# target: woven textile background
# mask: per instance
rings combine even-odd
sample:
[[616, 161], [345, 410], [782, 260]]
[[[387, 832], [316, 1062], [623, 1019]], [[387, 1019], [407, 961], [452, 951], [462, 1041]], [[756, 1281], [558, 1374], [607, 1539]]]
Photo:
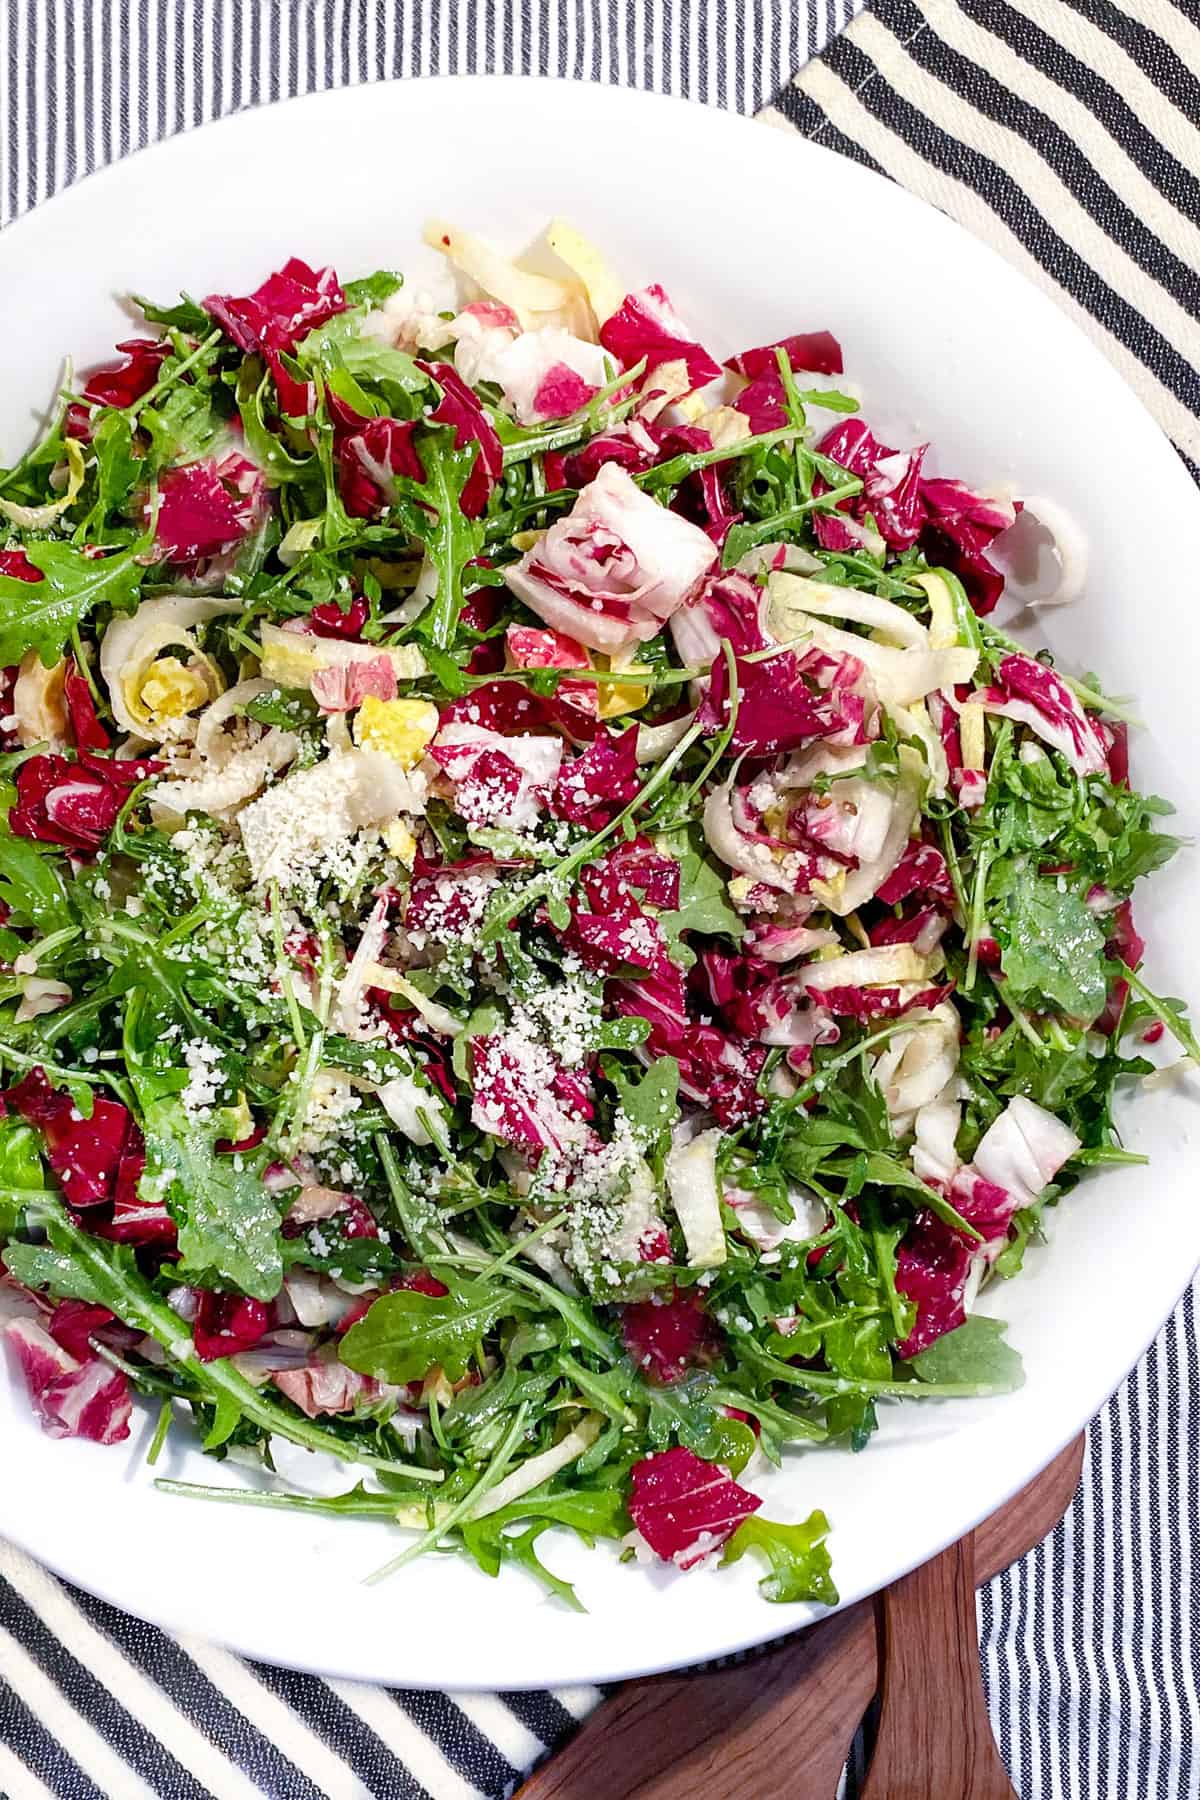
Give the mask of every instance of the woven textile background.
[[581, 0], [6, 0], [0, 7], [0, 126], [5, 132], [0, 225], [85, 173], [161, 137], [253, 104], [357, 82], [411, 76], [498, 72], [563, 76], [662, 91], [754, 113], [860, 10], [860, 0]]
[[[366, 79], [487, 70], [559, 74], [660, 89], [752, 113], [774, 98], [770, 119], [876, 167], [953, 214], [1046, 286], [1098, 340], [1193, 465], [1200, 461], [1200, 335], [1195, 271], [1200, 264], [1200, 6], [1162, 0], [880, 1], [852, 24], [858, 0], [477, 0], [126, 0], [8, 0], [0, 6], [0, 223], [84, 174], [155, 139], [250, 104]], [[74, 1590], [0, 1545], [0, 1792], [7, 1800], [274, 1797], [283, 1800], [500, 1796], [600, 1698], [588, 1687], [551, 1695], [453, 1696], [368, 1688], [262, 1667], [194, 1639], [174, 1639]], [[1200, 1343], [1194, 1293], [1090, 1431], [1083, 1487], [1057, 1533], [980, 1597], [982, 1656], [996, 1732], [1023, 1800], [1192, 1800], [1200, 1795], [1200, 1591], [1193, 1582], [1200, 1514]]]

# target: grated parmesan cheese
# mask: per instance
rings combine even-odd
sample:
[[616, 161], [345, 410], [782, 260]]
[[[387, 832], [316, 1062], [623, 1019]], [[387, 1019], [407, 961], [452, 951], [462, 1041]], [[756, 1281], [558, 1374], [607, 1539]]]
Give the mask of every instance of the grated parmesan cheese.
[[241, 812], [237, 822], [256, 885], [294, 880], [321, 857], [349, 843], [363, 829], [391, 822], [399, 812], [420, 813], [424, 811], [425, 777], [418, 771], [404, 772], [392, 758], [373, 751], [353, 750], [337, 752], [313, 767], [292, 774]]

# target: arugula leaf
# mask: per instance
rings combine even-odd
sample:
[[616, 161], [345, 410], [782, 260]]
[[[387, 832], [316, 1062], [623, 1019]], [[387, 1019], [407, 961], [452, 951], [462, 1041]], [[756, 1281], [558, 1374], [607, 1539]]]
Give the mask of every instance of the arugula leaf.
[[927, 1207], [946, 1223], [973, 1239], [978, 1240], [980, 1235], [940, 1193], [919, 1178], [906, 1163], [895, 1157], [876, 1152], [866, 1153], [863, 1168], [863, 1177], [865, 1181], [882, 1186], [910, 1192], [918, 1197], [920, 1204]]
[[990, 1393], [1013, 1392], [1024, 1384], [1024, 1374], [1020, 1354], [1003, 1340], [1007, 1323], [975, 1313], [962, 1325], [938, 1339], [926, 1350], [911, 1358], [907, 1365], [923, 1382], [936, 1385], [967, 1382], [985, 1384]]
[[350, 306], [366, 304], [376, 307], [380, 306], [403, 286], [403, 275], [395, 271], [382, 269], [369, 275], [347, 282], [342, 289]]
[[[585, 1612], [571, 1584], [553, 1574], [536, 1556], [535, 1546], [541, 1535], [557, 1524], [574, 1530], [590, 1547], [596, 1537], [617, 1538], [629, 1527], [621, 1492], [614, 1488], [528, 1495], [482, 1520], [463, 1522], [459, 1532], [464, 1546], [485, 1573], [497, 1575], [504, 1560], [517, 1563], [574, 1611]], [[505, 1528], [518, 1521], [531, 1521], [523, 1531], [514, 1534]]]
[[638, 1138], [648, 1153], [654, 1154], [664, 1146], [678, 1113], [679, 1065], [675, 1057], [663, 1055], [655, 1060], [639, 1079], [627, 1080], [615, 1065], [607, 1072], [617, 1091], [621, 1108], [629, 1119]]
[[371, 337], [361, 336], [359, 318], [343, 313], [308, 334], [297, 347], [295, 354], [298, 361], [321, 370], [332, 386], [334, 373], [340, 370], [350, 377], [354, 386], [360, 379], [378, 384], [387, 399], [389, 409], [398, 417], [412, 416], [412, 396], [429, 387], [429, 379], [407, 353]]
[[109, 1305], [111, 1297], [107, 1288], [97, 1283], [92, 1274], [67, 1253], [48, 1244], [11, 1243], [0, 1254], [0, 1260], [15, 1280], [34, 1290], [47, 1289], [55, 1298], [76, 1299], [92, 1305]]
[[0, 1119], [0, 1196], [10, 1191], [37, 1192], [46, 1189], [41, 1153], [43, 1140], [39, 1131], [13, 1114]]
[[589, 1540], [599, 1537], [619, 1537], [629, 1528], [625, 1505], [620, 1490], [613, 1486], [594, 1489], [540, 1489], [523, 1496], [479, 1521], [464, 1528], [480, 1532], [499, 1533], [510, 1524], [533, 1519], [547, 1525], [556, 1524], [575, 1531]]
[[535, 1522], [519, 1533], [505, 1536], [500, 1542], [504, 1557], [523, 1567], [552, 1595], [560, 1600], [572, 1610], [581, 1613], [586, 1611], [572, 1584], [554, 1574], [537, 1556], [535, 1546], [542, 1534], [551, 1527], [547, 1524]]
[[299, 689], [287, 689], [276, 685], [265, 690], [246, 703], [245, 715], [255, 721], [293, 731], [319, 723], [322, 717], [319, 706], [309, 693]]
[[30, 923], [45, 934], [71, 924], [74, 917], [70, 896], [57, 866], [54, 853], [30, 840], [15, 837], [9, 830], [6, 821], [0, 821], [0, 902], [6, 906], [14, 924]]
[[212, 320], [199, 304], [183, 293], [179, 303], [172, 306], [159, 305], [140, 295], [134, 295], [133, 299], [148, 322], [162, 325], [170, 329], [178, 330], [190, 336], [203, 337], [212, 327]]
[[407, 1289], [383, 1295], [341, 1341], [339, 1357], [349, 1367], [393, 1384], [421, 1379], [436, 1363], [451, 1381], [462, 1379], [482, 1338], [502, 1318], [521, 1310], [525, 1304], [520, 1296], [499, 1286], [465, 1281], [445, 1297], [432, 1297]]
[[0, 1122], [0, 1237], [15, 1232], [24, 1209], [37, 1203], [40, 1197], [54, 1191], [46, 1188], [41, 1155], [42, 1140], [39, 1132], [19, 1119], [11, 1117]]
[[58, 662], [69, 636], [96, 606], [104, 604], [118, 611], [131, 611], [137, 600], [144, 570], [136, 558], [145, 546], [140, 545], [116, 556], [90, 557], [67, 543], [39, 539], [25, 544], [26, 557], [43, 572], [43, 580], [36, 584], [0, 574], [0, 665], [17, 664], [28, 649], [36, 647], [46, 667]]
[[140, 1196], [157, 1201], [164, 1198], [179, 1227], [182, 1272], [212, 1272], [255, 1299], [270, 1300], [279, 1292], [283, 1272], [279, 1212], [261, 1181], [262, 1154], [218, 1155], [213, 1147], [220, 1134], [220, 1124], [191, 1119], [177, 1098], [163, 1096], [145, 1108], [146, 1169], [139, 1185]]
[[725, 875], [699, 848], [685, 840], [686, 846], [679, 846], [676, 852], [680, 858], [680, 905], [678, 910], [661, 915], [660, 923], [666, 935], [673, 960], [686, 963], [694, 960], [692, 953], [680, 944], [681, 934], [686, 931], [709, 935], [725, 935], [739, 942], [746, 926], [729, 901]]
[[769, 1572], [757, 1584], [766, 1599], [779, 1604], [810, 1600], [831, 1606], [837, 1604], [839, 1596], [831, 1576], [831, 1559], [824, 1543], [830, 1528], [825, 1513], [815, 1510], [805, 1522], [792, 1525], [766, 1520], [756, 1513], [743, 1521], [726, 1545], [721, 1566], [737, 1563], [748, 1550], [759, 1553], [770, 1565]]
[[418, 630], [437, 649], [448, 650], [453, 642], [464, 600], [463, 580], [466, 564], [479, 554], [484, 539], [481, 522], [467, 518], [461, 508], [461, 494], [473, 470], [478, 451], [474, 441], [457, 450], [447, 430], [423, 435], [420, 455], [427, 475], [424, 488], [407, 481], [401, 485], [418, 497], [419, 505], [410, 509], [409, 527], [424, 543], [437, 578], [435, 599], [418, 621]]
[[111, 408], [102, 412], [92, 434], [92, 448], [96, 458], [97, 494], [94, 518], [101, 523], [111, 515], [121, 511], [139, 477], [142, 467], [140, 460], [133, 454], [133, 430], [128, 414], [121, 409]]
[[417, 366], [413, 358], [405, 352], [369, 337], [356, 336], [346, 339], [341, 346], [341, 358], [344, 367], [354, 376], [377, 381], [382, 385], [388, 384], [417, 393], [429, 385], [429, 379]]
[[180, 382], [157, 398], [155, 404], [143, 404], [137, 422], [150, 436], [150, 445], [145, 466], [148, 475], [180, 460], [192, 460], [210, 448], [225, 423], [214, 408], [212, 392], [205, 384]]
[[263, 399], [271, 378], [264, 374], [257, 379], [257, 364], [248, 361], [240, 371], [236, 390], [240, 416], [249, 453], [272, 484], [279, 485], [300, 480], [311, 472], [314, 463], [311, 456], [301, 459], [292, 456], [278, 435], [269, 428], [263, 416]]
[[1104, 1008], [1107, 992], [1104, 964], [1104, 933], [1076, 890], [1035, 873], [1025, 858], [993, 870], [989, 885], [993, 899], [1001, 904], [990, 913], [1001, 947], [1004, 977], [1016, 998], [1051, 1004], [1083, 1024], [1092, 1022]]

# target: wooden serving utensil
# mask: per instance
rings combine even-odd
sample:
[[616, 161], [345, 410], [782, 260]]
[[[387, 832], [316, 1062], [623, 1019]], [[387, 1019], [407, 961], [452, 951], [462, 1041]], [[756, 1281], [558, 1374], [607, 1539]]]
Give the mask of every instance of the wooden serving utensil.
[[695, 1800], [759, 1800], [772, 1793], [792, 1800], [833, 1800], [855, 1733], [882, 1680], [881, 1714], [864, 1800], [1012, 1800], [1013, 1791], [992, 1736], [980, 1679], [974, 1591], [1041, 1542], [1060, 1520], [1078, 1487], [1083, 1451], [1082, 1436], [1058, 1456], [1032, 1483], [967, 1537], [885, 1590], [878, 1600], [861, 1602], [736, 1665], [696, 1674], [666, 1675], [626, 1683], [591, 1714], [578, 1733], [519, 1789], [517, 1800]]

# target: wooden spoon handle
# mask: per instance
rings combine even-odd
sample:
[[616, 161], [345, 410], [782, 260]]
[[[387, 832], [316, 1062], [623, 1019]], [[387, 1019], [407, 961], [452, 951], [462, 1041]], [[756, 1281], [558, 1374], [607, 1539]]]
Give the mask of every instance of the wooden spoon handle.
[[519, 1791], [519, 1800], [692, 1800], [701, 1792], [715, 1800], [761, 1800], [768, 1792], [799, 1800], [833, 1800], [855, 1732], [877, 1683], [876, 1630], [873, 1603], [865, 1600], [815, 1625], [764, 1656], [708, 1673], [659, 1677], [627, 1684], [618, 1696], [601, 1706], [557, 1755], [533, 1774]]
[[973, 1539], [970, 1535], [886, 1589], [878, 1602], [883, 1679], [880, 1723], [862, 1800], [930, 1800], [934, 1796], [953, 1796], [955, 1800], [1017, 1800], [995, 1744], [981, 1682], [975, 1603], [975, 1563]]

